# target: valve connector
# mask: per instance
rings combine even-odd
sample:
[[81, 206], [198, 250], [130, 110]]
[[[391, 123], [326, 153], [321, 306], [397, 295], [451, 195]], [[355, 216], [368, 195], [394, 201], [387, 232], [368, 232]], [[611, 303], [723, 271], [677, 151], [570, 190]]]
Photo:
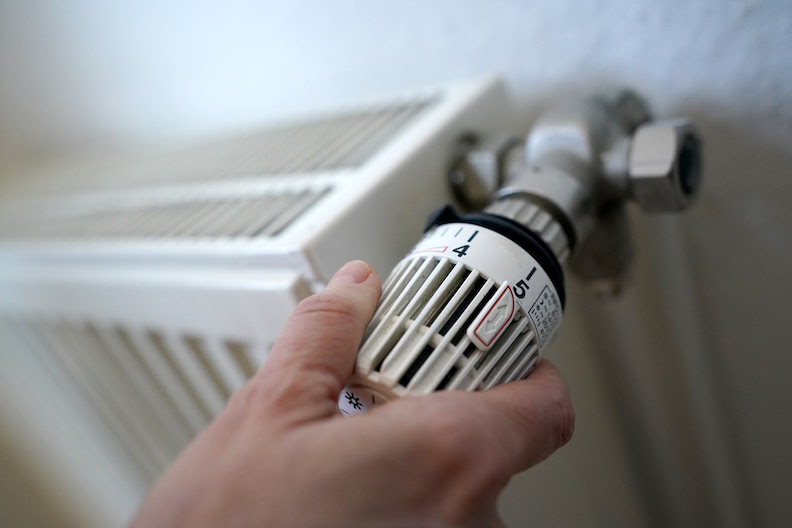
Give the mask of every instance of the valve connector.
[[460, 153], [453, 162], [449, 172], [449, 180], [450, 188], [458, 204], [466, 211], [479, 211], [491, 203], [494, 193], [502, 186], [511, 166], [521, 160], [523, 153], [519, 139], [511, 136], [499, 136], [481, 142], [473, 136], [466, 135], [460, 138], [458, 148]]
[[632, 255], [625, 201], [633, 199], [649, 212], [680, 211], [694, 200], [701, 182], [701, 143], [692, 124], [683, 120], [650, 122], [651, 112], [642, 98], [628, 89], [612, 90], [549, 109], [535, 124], [524, 144], [510, 137], [481, 140], [472, 135], [464, 135], [450, 164], [449, 179], [452, 193], [467, 214], [459, 215], [448, 206], [430, 215], [425, 235], [397, 266], [383, 285], [383, 293], [358, 355], [354, 376], [339, 397], [339, 412], [352, 415], [396, 397], [424, 395], [439, 390], [483, 390], [527, 376], [553, 338], [561, 322], [565, 298], [562, 265], [568, 259], [569, 269], [602, 293], [617, 294], [625, 282]]
[[701, 142], [695, 129], [688, 120], [670, 120], [653, 122], [639, 126], [632, 139], [629, 157], [629, 187], [632, 198], [647, 212], [670, 212], [684, 210], [694, 201], [702, 180], [701, 161]]

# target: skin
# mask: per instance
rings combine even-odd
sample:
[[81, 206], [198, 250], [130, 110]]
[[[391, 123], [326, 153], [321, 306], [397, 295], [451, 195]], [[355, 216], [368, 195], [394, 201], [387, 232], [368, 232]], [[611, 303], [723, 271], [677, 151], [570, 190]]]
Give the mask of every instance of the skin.
[[342, 418], [336, 410], [337, 397], [351, 376], [363, 332], [373, 314], [381, 289], [380, 279], [368, 264], [355, 260], [338, 271], [325, 290], [299, 303], [261, 370], [231, 398], [225, 410], [187, 448], [151, 490], [131, 527], [204, 527], [223, 528], [276, 526], [389, 527], [503, 526], [496, 512], [497, 497], [512, 476], [542, 461], [570, 440], [574, 426], [574, 413], [565, 382], [552, 364], [542, 360], [529, 378], [477, 393], [451, 391], [393, 401], [362, 414]]

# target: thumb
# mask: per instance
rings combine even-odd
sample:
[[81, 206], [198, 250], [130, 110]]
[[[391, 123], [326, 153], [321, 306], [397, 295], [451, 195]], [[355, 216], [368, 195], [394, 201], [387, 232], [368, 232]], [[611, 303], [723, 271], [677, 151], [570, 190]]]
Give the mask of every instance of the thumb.
[[381, 290], [380, 279], [372, 267], [361, 261], [353, 261], [342, 267], [334, 276], [323, 291], [305, 299], [296, 307], [274, 345], [269, 357], [258, 375], [267, 378], [266, 383], [273, 388], [275, 410], [288, 412], [299, 409], [302, 420], [334, 415], [338, 395], [350, 378], [364, 331], [374, 312]]

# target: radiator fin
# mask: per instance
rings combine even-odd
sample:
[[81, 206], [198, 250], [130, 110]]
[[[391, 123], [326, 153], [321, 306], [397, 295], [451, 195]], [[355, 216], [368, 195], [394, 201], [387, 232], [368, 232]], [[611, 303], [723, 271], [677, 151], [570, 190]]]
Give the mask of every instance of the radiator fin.
[[[247, 153], [247, 157], [229, 160], [230, 170], [225, 171], [223, 177], [234, 177], [252, 175], [279, 175], [293, 173], [315, 173], [323, 171], [355, 168], [361, 165], [396, 134], [406, 124], [431, 103], [425, 99], [416, 99], [402, 103], [344, 113], [319, 119], [271, 129], [240, 141], [236, 149], [230, 149], [229, 155], [237, 149], [240, 154]], [[249, 144], [255, 144], [255, 149], [250, 148]]]
[[24, 224], [9, 225], [7, 229], [0, 229], [0, 236], [8, 238], [83, 239], [149, 239], [153, 238], [176, 239], [216, 238], [233, 239], [269, 238], [279, 235], [332, 189], [329, 185], [318, 188], [269, 193], [257, 196], [253, 194], [240, 197], [215, 198], [210, 200], [189, 200], [131, 206], [127, 204], [108, 205], [105, 209], [88, 213], [50, 217]]
[[19, 353], [34, 352], [44, 363], [53, 365], [53, 371], [66, 373], [65, 381], [77, 387], [143, 479], [151, 484], [195, 435], [203, 429], [224, 407], [227, 400], [257, 369], [250, 346], [237, 340], [210, 340], [193, 335], [168, 334], [154, 329], [137, 329], [70, 319], [0, 314], [0, 337], [4, 346]]

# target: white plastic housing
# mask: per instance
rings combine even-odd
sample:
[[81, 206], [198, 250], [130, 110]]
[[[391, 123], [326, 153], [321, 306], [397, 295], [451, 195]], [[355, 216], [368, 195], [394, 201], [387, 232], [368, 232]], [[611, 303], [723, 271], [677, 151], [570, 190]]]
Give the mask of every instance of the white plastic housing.
[[504, 236], [483, 227], [466, 223], [450, 223], [433, 228], [399, 264], [385, 282], [382, 297], [358, 355], [354, 380], [339, 396], [339, 410], [345, 414], [360, 412], [395, 397], [424, 395], [437, 390], [482, 390], [526, 376], [533, 367], [541, 352], [551, 341], [561, 321], [562, 309], [558, 294], [546, 272], [528, 252]]

